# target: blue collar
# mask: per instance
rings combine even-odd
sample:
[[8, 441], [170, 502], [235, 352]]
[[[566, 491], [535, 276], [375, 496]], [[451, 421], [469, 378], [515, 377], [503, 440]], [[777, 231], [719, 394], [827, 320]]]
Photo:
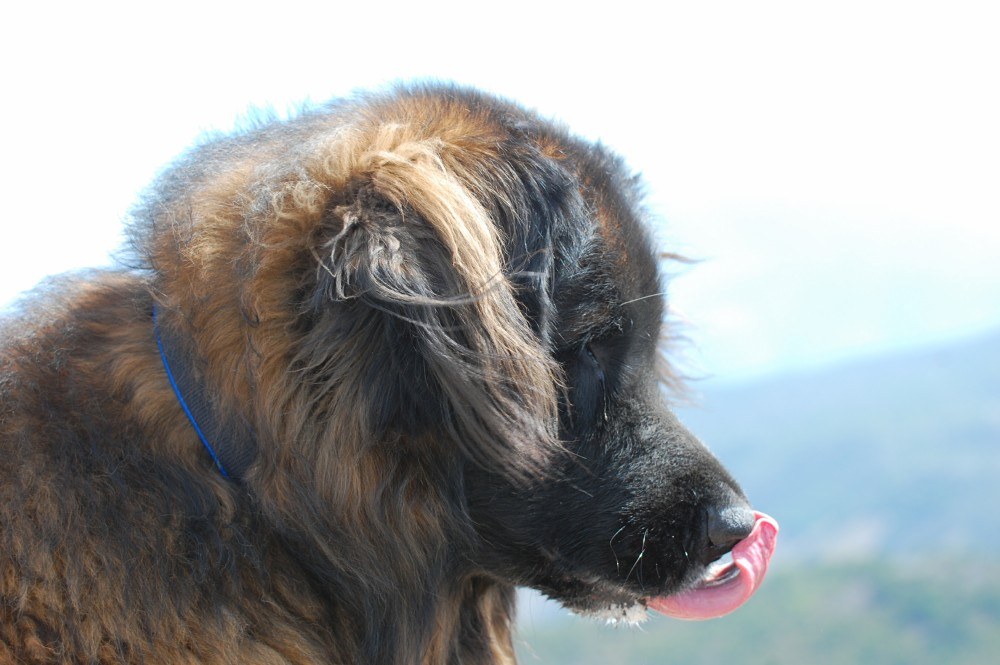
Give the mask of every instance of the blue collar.
[[241, 480], [256, 457], [256, 439], [250, 426], [241, 415], [223, 416], [214, 400], [198, 377], [194, 353], [185, 353], [184, 345], [174, 343], [169, 327], [161, 328], [158, 319], [158, 308], [154, 302], [152, 313], [153, 328], [160, 357], [169, 382], [179, 403], [192, 426], [222, 476], [229, 480]]

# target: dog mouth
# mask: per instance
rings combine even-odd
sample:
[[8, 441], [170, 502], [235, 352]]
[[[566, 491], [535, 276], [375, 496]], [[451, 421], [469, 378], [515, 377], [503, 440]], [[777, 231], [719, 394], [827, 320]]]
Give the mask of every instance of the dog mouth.
[[734, 546], [729, 556], [710, 565], [703, 576], [687, 589], [670, 595], [645, 599], [646, 608], [674, 618], [689, 620], [702, 620], [720, 617], [732, 612], [744, 604], [761, 585], [776, 547], [777, 536], [779, 528], [775, 519], [763, 513], [755, 512], [755, 524], [750, 534]]
[[648, 618], [648, 610], [674, 618], [688, 620], [703, 620], [721, 617], [734, 611], [745, 603], [761, 585], [776, 547], [778, 525], [775, 519], [763, 513], [755, 512], [755, 523], [749, 535], [735, 545], [729, 553], [707, 567], [702, 575], [680, 591], [662, 596], [643, 597], [634, 595], [618, 585], [599, 578], [562, 578], [562, 583], [549, 588], [539, 588], [579, 615], [612, 623], [638, 624]]

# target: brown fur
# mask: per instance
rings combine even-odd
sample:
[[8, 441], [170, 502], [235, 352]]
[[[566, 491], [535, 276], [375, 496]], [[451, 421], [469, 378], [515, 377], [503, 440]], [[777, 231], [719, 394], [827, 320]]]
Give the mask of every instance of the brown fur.
[[[622, 229], [631, 194], [616, 191], [610, 158], [512, 105], [466, 91], [414, 89], [338, 103], [286, 123], [269, 123], [203, 144], [165, 173], [137, 209], [131, 226], [136, 268], [87, 273], [49, 282], [5, 321], [0, 344], [0, 663], [512, 663], [513, 584], [536, 582], [497, 552], [478, 515], [495, 500], [531, 492], [568, 471], [561, 411], [572, 394], [558, 350], [586, 340], [633, 299], [660, 292], [647, 266], [645, 242]], [[161, 327], [179, 340], [218, 419], [245, 418], [253, 432], [258, 454], [243, 478], [228, 480], [216, 471], [172, 392], [159, 357], [150, 313], [156, 303]], [[552, 289], [588, 257], [614, 270], [581, 273], [579, 305], [556, 317]], [[592, 278], [599, 287], [621, 289], [620, 305], [588, 294]], [[656, 336], [661, 305], [649, 302], [648, 335]]]
[[[361, 646], [350, 639], [359, 618], [331, 615], [271, 529], [244, 517], [247, 499], [205, 465], [202, 450], [165, 379], [150, 327], [150, 296], [160, 302], [172, 324], [184, 329], [204, 360], [204, 378], [225, 411], [250, 403], [263, 439], [286, 444], [265, 448], [246, 485], [260, 489], [258, 511], [305, 535], [323, 531], [335, 520], [337, 534], [352, 534], [354, 552], [377, 562], [403, 540], [411, 558], [397, 574], [417, 577], [452, 534], [442, 533], [441, 502], [418, 460], [371, 444], [368, 425], [358, 408], [359, 360], [374, 351], [362, 334], [320, 356], [294, 339], [298, 315], [289, 298], [321, 269], [333, 277], [337, 298], [348, 298], [356, 262], [379, 252], [391, 270], [406, 270], [390, 235], [341, 240], [365, 220], [349, 203], [330, 203], [357, 179], [365, 179], [378, 194], [421, 217], [456, 270], [447, 298], [466, 297], [459, 314], [472, 354], [487, 359], [482, 386], [457, 386], [480, 393], [482, 412], [457, 426], [481, 430], [504, 418], [511, 383], [533, 386], [541, 423], [554, 421], [553, 369], [521, 318], [504, 275], [497, 230], [480, 200], [487, 197], [474, 173], [491, 155], [489, 122], [411, 100], [392, 107], [377, 106], [347, 125], [310, 118], [303, 130], [278, 129], [250, 147], [235, 143], [205, 147], [205, 165], [184, 190], [156, 205], [152, 233], [138, 240], [154, 271], [150, 278], [128, 273], [91, 273], [83, 280], [51, 284], [22, 317], [7, 322], [2, 359], [2, 542], [0, 590], [0, 662], [354, 663]], [[444, 662], [484, 648], [458, 632], [464, 623], [490, 648], [475, 659], [510, 662], [509, 592], [498, 595], [487, 581], [474, 580], [444, 588], [435, 637], [427, 647], [426, 662]], [[182, 488], [165, 487], [172, 480], [199, 483], [200, 514], [183, 514], [187, 501], [170, 502]], [[299, 146], [292, 170], [265, 163], [307, 132], [320, 138]], [[50, 431], [53, 416], [68, 426], [78, 419], [102, 435], [99, 440]], [[169, 459], [171, 477], [151, 480], [141, 467], [155, 465]], [[326, 370], [322, 392], [301, 384], [302, 374]], [[215, 542], [191, 552], [191, 528], [203, 529]], [[314, 544], [333, 560], [343, 556], [323, 533]], [[391, 578], [367, 591], [390, 599], [395, 592]], [[528, 430], [521, 435], [544, 439], [553, 433]], [[498, 453], [476, 449], [469, 453], [488, 458]]]

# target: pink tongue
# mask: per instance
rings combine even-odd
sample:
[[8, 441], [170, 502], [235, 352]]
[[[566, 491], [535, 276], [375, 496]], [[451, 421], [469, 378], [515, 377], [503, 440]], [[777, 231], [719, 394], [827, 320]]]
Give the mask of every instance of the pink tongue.
[[732, 548], [733, 563], [739, 570], [739, 574], [717, 585], [697, 587], [671, 596], [650, 599], [646, 605], [651, 609], [675, 618], [691, 620], [700, 620], [720, 617], [733, 611], [743, 604], [757, 589], [763, 580], [770, 560], [775, 550], [778, 528], [776, 520], [766, 514], [755, 512], [756, 522], [749, 536]]

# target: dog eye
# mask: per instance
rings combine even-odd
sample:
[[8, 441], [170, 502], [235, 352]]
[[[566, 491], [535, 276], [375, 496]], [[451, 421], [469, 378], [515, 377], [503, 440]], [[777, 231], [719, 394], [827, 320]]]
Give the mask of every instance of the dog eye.
[[604, 370], [599, 360], [592, 350], [589, 344], [584, 347], [584, 356], [591, 366], [599, 382], [603, 385], [605, 382], [605, 375]]

